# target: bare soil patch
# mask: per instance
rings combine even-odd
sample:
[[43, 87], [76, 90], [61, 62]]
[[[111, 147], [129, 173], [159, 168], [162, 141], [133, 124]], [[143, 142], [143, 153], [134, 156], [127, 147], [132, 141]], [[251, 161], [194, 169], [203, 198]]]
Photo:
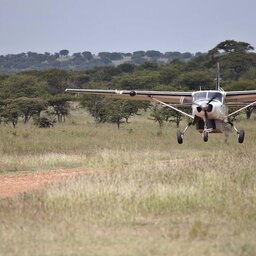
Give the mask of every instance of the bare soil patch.
[[17, 196], [19, 194], [24, 192], [28, 192], [36, 190], [41, 189], [47, 185], [54, 183], [66, 181], [68, 179], [79, 175], [83, 175], [95, 172], [95, 170], [70, 169], [69, 169], [57, 170], [44, 172], [40, 172], [21, 174], [0, 176], [0, 199], [4, 198]]
[[[0, 176], [0, 199], [4, 198], [17, 196], [19, 194], [25, 192], [30, 192], [36, 190], [41, 189], [47, 185], [54, 183], [67, 181], [66, 180], [79, 175], [83, 175], [98, 171], [97, 170], [83, 169], [59, 169], [61, 170], [56, 170], [44, 172], [40, 172], [21, 174], [8, 175]], [[210, 160], [206, 157], [194, 157], [196, 158], [180, 159], [168, 160], [158, 161], [159, 166], [176, 167], [182, 165], [188, 166], [199, 162], [205, 160]]]

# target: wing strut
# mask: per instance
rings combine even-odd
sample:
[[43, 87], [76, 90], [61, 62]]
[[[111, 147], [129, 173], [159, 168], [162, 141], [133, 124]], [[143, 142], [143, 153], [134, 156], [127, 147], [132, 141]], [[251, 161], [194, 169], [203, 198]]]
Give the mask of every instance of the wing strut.
[[176, 108], [173, 106], [157, 99], [151, 96], [150, 98], [154, 101], [155, 101], [174, 110], [192, 119], [193, 119], [195, 118], [191, 115], [185, 112], [180, 110], [177, 108]]
[[237, 113], [238, 113], [243, 110], [247, 108], [256, 104], [256, 101], [255, 101], [251, 103], [233, 112], [226, 116], [226, 118], [231, 116]]

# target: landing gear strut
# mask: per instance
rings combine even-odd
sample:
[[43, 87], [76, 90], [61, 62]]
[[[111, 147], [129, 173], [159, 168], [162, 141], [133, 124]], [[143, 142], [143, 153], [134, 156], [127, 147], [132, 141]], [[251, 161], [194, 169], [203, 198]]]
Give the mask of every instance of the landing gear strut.
[[236, 132], [238, 137], [238, 141], [239, 143], [243, 143], [244, 141], [245, 134], [244, 130], [240, 130], [240, 131], [234, 126], [232, 122], [228, 122], [231, 126]]
[[177, 130], [177, 140], [179, 144], [182, 144], [183, 142], [184, 135], [190, 126], [191, 126], [192, 122], [190, 122], [184, 130], [182, 133], [180, 130]]

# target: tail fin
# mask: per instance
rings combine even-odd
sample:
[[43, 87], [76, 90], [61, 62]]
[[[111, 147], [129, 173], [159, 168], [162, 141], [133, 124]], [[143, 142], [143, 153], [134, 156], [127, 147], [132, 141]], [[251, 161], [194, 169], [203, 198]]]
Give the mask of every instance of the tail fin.
[[220, 75], [220, 70], [219, 63], [217, 63], [217, 70], [216, 79], [216, 83], [215, 90], [220, 91], [221, 90], [220, 81], [221, 80]]

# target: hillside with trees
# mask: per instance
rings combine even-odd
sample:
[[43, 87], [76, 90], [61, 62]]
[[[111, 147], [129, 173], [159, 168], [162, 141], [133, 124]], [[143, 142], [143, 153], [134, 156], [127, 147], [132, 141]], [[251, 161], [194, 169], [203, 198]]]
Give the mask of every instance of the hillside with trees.
[[[11, 74], [0, 74], [0, 123], [11, 123], [15, 127], [20, 119], [27, 124], [32, 118], [37, 126], [52, 126], [56, 122], [63, 122], [69, 114], [70, 108], [70, 102], [74, 96], [65, 94], [64, 89], [71, 88], [127, 89], [132, 90], [136, 89], [161, 90], [185, 90], [214, 89], [216, 70], [216, 62], [220, 63], [221, 70], [222, 86], [225, 90], [239, 90], [256, 89], [256, 54], [249, 43], [228, 40], [220, 43], [206, 54], [199, 54], [186, 62], [176, 58], [160, 65], [156, 60], [163, 57], [161, 53], [154, 51], [145, 52], [140, 51], [126, 57], [132, 59], [152, 58], [148, 61], [144, 61], [142, 64], [124, 63], [115, 66], [113, 65], [81, 70], [67, 70], [56, 67], [44, 70], [36, 70], [38, 56], [32, 53], [23, 55], [18, 58], [29, 58], [32, 65], [35, 69]], [[82, 106], [86, 107], [97, 122], [111, 121], [119, 126], [121, 122], [128, 121], [129, 117], [137, 113], [139, 109], [146, 109], [149, 105], [141, 103], [114, 101], [110, 102], [103, 98], [95, 97], [81, 97]], [[101, 52], [98, 58], [107, 60], [118, 61], [125, 56], [121, 54], [112, 54]], [[95, 57], [88, 52], [84, 52], [71, 59], [80, 59], [95, 60]], [[61, 50], [57, 57], [62, 59], [69, 58], [67, 50]], [[45, 60], [46, 55], [42, 55], [40, 59]], [[56, 58], [49, 54], [47, 58]], [[175, 118], [170, 116], [168, 120]], [[24, 63], [20, 62], [21, 68]], [[158, 112], [154, 115], [159, 117]], [[66, 61], [57, 62], [61, 64]], [[170, 54], [170, 58], [174, 57]]]
[[162, 53], [158, 51], [151, 50], [147, 51], [136, 51], [132, 53], [106, 52], [100, 52], [96, 55], [88, 51], [80, 52], [69, 54], [69, 50], [63, 49], [58, 52], [53, 54], [46, 52], [44, 54], [33, 52], [3, 55], [0, 56], [0, 74], [11, 74], [24, 71], [35, 70], [44, 70], [56, 68], [67, 70], [87, 70], [95, 67], [116, 66], [123, 64], [135, 64], [139, 65], [148, 62], [153, 62], [159, 64], [166, 64], [173, 60], [188, 61], [195, 57], [202, 55], [201, 53], [192, 54], [188, 52], [184, 53], [176, 52], [170, 52]]

